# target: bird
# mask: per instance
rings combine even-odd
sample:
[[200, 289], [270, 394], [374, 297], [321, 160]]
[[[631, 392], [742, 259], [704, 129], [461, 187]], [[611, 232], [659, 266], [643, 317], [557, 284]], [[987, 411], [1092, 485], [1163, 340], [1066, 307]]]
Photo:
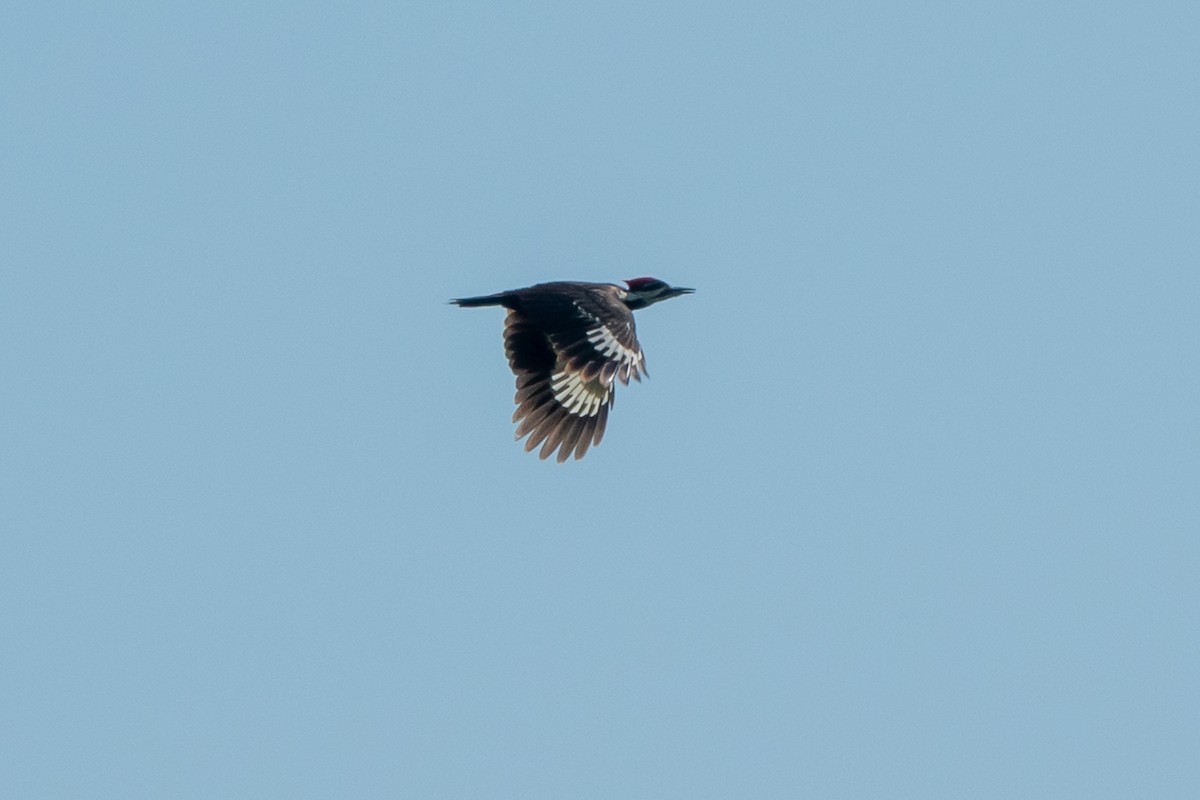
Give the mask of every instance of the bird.
[[539, 459], [546, 460], [557, 450], [557, 463], [564, 463], [571, 455], [580, 460], [591, 446], [600, 444], [614, 400], [616, 380], [627, 386], [631, 377], [640, 383], [642, 374], [648, 375], [645, 357], [637, 338], [633, 312], [662, 301], [694, 292], [691, 288], [673, 287], [656, 278], [642, 277], [624, 281], [628, 288], [616, 284], [563, 281], [543, 283], [490, 295], [452, 299], [450, 303], [464, 308], [501, 306], [507, 309], [504, 331], [505, 349], [510, 368], [516, 377], [515, 411], [512, 420], [516, 425], [515, 440], [528, 436], [523, 448], [528, 453], [540, 445]]

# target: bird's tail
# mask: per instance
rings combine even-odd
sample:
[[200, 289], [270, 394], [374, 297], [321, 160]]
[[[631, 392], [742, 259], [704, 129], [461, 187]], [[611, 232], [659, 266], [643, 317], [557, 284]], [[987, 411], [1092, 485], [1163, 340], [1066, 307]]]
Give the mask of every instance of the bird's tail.
[[495, 294], [475, 297], [453, 299], [449, 302], [460, 307], [477, 307], [503, 305], [509, 294], [507, 291]]

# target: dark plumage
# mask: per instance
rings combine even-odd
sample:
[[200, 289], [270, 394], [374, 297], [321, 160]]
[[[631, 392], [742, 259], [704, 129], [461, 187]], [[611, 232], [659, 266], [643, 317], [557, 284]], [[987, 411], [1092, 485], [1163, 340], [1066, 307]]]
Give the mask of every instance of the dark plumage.
[[646, 373], [645, 358], [637, 339], [632, 311], [694, 290], [672, 287], [654, 278], [640, 278], [627, 281], [629, 288], [603, 283], [555, 282], [484, 296], [451, 300], [460, 307], [502, 306], [508, 309], [504, 332], [505, 348], [509, 364], [516, 377], [516, 439], [529, 435], [525, 448], [528, 452], [541, 445], [539, 458], [546, 459], [557, 450], [560, 464], [573, 454], [577, 460], [602, 440], [617, 380], [626, 385]]

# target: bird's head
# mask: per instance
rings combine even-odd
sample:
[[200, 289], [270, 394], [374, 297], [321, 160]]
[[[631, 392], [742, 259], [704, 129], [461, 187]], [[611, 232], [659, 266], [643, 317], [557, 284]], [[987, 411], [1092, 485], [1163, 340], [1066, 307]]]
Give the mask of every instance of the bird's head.
[[664, 300], [695, 292], [692, 288], [673, 287], [658, 279], [650, 277], [641, 277], [626, 280], [628, 291], [624, 301], [630, 309], [636, 310]]

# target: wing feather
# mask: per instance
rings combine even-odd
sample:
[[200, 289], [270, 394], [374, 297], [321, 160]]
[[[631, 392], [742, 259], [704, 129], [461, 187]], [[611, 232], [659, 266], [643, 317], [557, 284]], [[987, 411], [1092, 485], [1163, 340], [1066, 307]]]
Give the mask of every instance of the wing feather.
[[627, 385], [631, 377], [640, 381], [644, 368], [644, 355], [637, 340], [632, 314], [615, 294], [589, 293], [572, 297], [553, 285], [522, 291], [521, 302], [509, 309], [505, 327], [505, 350], [516, 381], [514, 420], [517, 440], [528, 436], [523, 448], [529, 452], [540, 446], [539, 458], [546, 459], [556, 452], [560, 463], [572, 456], [582, 458], [590, 448], [599, 444], [604, 434], [609, 411], [615, 403], [615, 380]]

